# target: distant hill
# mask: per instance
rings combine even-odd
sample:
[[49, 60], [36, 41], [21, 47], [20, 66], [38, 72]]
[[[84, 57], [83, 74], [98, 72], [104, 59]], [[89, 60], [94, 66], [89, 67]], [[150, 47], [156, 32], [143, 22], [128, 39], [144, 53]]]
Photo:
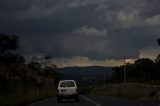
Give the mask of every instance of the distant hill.
[[72, 79], [77, 81], [81, 84], [80, 85], [85, 86], [92, 85], [90, 86], [97, 84], [103, 84], [104, 82], [104, 78], [106, 78], [106, 79], [110, 77], [113, 72], [112, 69], [112, 67], [108, 67], [96, 66], [89, 66], [87, 67], [72, 67], [58, 68], [57, 71], [58, 72], [62, 74], [65, 80], [66, 79]]
[[77, 75], [75, 74], [82, 75], [99, 75], [104, 74], [102, 75], [107, 74], [112, 74], [113, 70], [112, 72], [112, 67], [108, 67], [96, 66], [89, 66], [85, 67], [71, 67], [59, 68], [58, 67], [57, 72], [64, 74], [73, 74]]

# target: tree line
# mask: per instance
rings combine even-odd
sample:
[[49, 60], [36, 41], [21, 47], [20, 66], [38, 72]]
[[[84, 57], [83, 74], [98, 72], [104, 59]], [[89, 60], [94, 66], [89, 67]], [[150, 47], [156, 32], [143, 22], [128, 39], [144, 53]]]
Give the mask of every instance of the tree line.
[[[11, 99], [15, 99], [14, 95], [20, 94], [18, 95], [22, 97], [17, 97], [20, 98], [24, 98], [21, 96], [25, 96], [29, 94], [29, 92], [32, 92], [32, 95], [33, 97], [38, 96], [36, 97], [40, 96], [46, 92], [51, 93], [52, 91], [54, 92], [56, 88], [56, 83], [62, 78], [61, 74], [60, 74], [55, 71], [56, 69], [56, 67], [52, 67], [46, 66], [42, 72], [41, 65], [42, 64], [35, 62], [33, 62], [26, 64], [23, 56], [16, 54], [16, 52], [15, 52], [19, 47], [19, 37], [16, 35], [14, 35], [0, 34], [0, 103], [5, 103], [2, 105], [14, 105], [18, 103], [20, 101], [24, 101], [22, 100], [16, 101], [12, 100], [16, 103], [10, 104], [9, 103], [4, 101], [8, 101]], [[37, 93], [34, 95], [35, 91]], [[47, 95], [43, 95], [41, 96], [45, 96]], [[4, 99], [6, 96], [6, 100]]]
[[[126, 64], [119, 67], [114, 67], [113, 70], [114, 71], [111, 78], [111, 82], [116, 83], [121, 83], [126, 81], [127, 82], [145, 83], [154, 84], [160, 84], [160, 55], [158, 55], [156, 59], [155, 60], [155, 61], [152, 60], [147, 58], [143, 58], [136, 60], [133, 64], [129, 63]], [[158, 45], [160, 46], [160, 39], [156, 40], [158, 41]]]

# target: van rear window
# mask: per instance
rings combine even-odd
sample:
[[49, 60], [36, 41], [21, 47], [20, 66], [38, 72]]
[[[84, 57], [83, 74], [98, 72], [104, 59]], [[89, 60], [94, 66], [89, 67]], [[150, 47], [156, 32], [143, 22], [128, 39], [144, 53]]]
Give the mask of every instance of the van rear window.
[[65, 81], [67, 82], [62, 82], [60, 83], [60, 87], [75, 87], [75, 85], [73, 81]]

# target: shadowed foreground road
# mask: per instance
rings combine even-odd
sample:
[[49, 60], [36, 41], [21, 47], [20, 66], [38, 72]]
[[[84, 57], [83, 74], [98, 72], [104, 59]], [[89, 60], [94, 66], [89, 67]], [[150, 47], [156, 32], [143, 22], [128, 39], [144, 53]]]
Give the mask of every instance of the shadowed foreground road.
[[119, 98], [112, 97], [102, 96], [94, 96], [89, 95], [85, 96], [81, 95], [80, 97], [80, 101], [78, 102], [74, 102], [74, 100], [65, 100], [61, 103], [57, 103], [56, 98], [57, 97], [54, 97], [41, 101], [34, 103], [30, 105], [27, 106], [160, 106], [160, 104], [158, 103], [154, 103], [146, 101], [131, 100]]

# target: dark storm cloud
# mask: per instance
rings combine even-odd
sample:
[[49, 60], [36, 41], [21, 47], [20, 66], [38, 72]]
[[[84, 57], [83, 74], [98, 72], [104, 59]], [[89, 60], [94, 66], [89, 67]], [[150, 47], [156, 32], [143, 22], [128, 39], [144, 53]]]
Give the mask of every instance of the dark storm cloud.
[[[139, 53], [139, 50], [143, 49], [141, 48], [151, 47], [156, 45], [156, 42], [157, 38], [159, 35], [154, 34], [153, 31], [154, 28], [149, 27], [145, 27], [137, 28], [133, 27], [135, 28], [126, 29], [122, 30], [118, 30], [110, 32], [110, 33], [112, 36], [110, 37], [110, 41], [114, 41], [111, 44], [111, 46], [114, 52], [112, 54], [113, 57], [111, 58], [114, 58], [115, 54], [116, 56], [118, 51], [118, 55], [117, 58], [128, 57], [133, 58], [138, 57]], [[160, 33], [160, 31], [157, 32]], [[150, 35], [154, 35], [154, 36], [152, 36]]]
[[57, 4], [57, 0], [13, 0], [15, 1], [11, 0], [1, 0], [1, 8], [0, 6], [1, 10], [11, 12], [22, 11], [27, 9], [34, 5], [42, 5], [49, 6], [53, 6]]
[[120, 0], [122, 1], [116, 0], [0, 0], [0, 33], [16, 34], [20, 35], [21, 43], [21, 47], [20, 52], [24, 54], [42, 53], [51, 55], [54, 57], [65, 57], [80, 56], [92, 58], [96, 59], [113, 58], [121, 58], [125, 56], [132, 57], [138, 57], [139, 50], [148, 47], [156, 45], [156, 40], [159, 36], [160, 20], [160, 6], [159, 8], [160, 0]]
[[[42, 1], [40, 0], [41, 2], [38, 2], [38, 0], [37, 0], [37, 5], [35, 1], [33, 3], [31, 1], [26, 2], [27, 3], [26, 6], [24, 5], [25, 3], [23, 0], [18, 0], [17, 2], [15, 1], [15, 6], [19, 7], [18, 9], [15, 9], [16, 7], [12, 6], [10, 10], [10, 6], [9, 9], [8, 9], [10, 12], [6, 14], [1, 14], [1, 23], [5, 25], [1, 28], [4, 29], [5, 32], [8, 29], [9, 31], [13, 31], [13, 34], [14, 32], [30, 33], [52, 33], [53, 35], [54, 33], [69, 33], [69, 32], [72, 32], [72, 30], [76, 29], [77, 27], [83, 26], [87, 24], [87, 25], [95, 25], [94, 21], [97, 20], [96, 14], [94, 13], [94, 11], [91, 11], [93, 9], [89, 7], [82, 8], [80, 7], [80, 8], [73, 9], [68, 7], [66, 2], [58, 2], [59, 3]], [[8, 10], [5, 7], [2, 13], [5, 13], [5, 10]], [[6, 3], [5, 6], [9, 6]], [[15, 9], [16, 11], [12, 11], [13, 10]], [[22, 1], [24, 2], [21, 4]], [[17, 6], [17, 4], [20, 4]], [[20, 3], [18, 1], [20, 1]], [[14, 3], [11, 3], [14, 4]]]

